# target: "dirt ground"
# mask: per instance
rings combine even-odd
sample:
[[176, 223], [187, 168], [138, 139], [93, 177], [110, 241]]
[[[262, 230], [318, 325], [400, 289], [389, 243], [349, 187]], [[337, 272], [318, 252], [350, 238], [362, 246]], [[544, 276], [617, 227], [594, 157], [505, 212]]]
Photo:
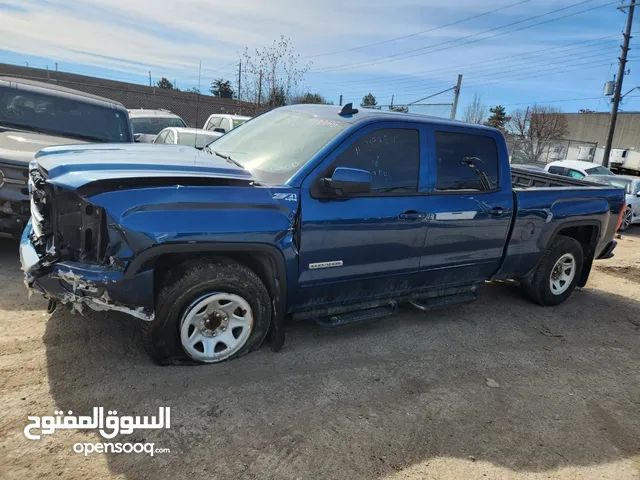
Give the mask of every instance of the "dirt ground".
[[[45, 313], [46, 301], [35, 295], [28, 301], [19, 266], [16, 242], [0, 239], [0, 477], [14, 479], [160, 479], [164, 478], [285, 479], [457, 479], [485, 478], [640, 479], [640, 228], [636, 227], [621, 240], [614, 259], [598, 262], [588, 286], [557, 308], [545, 308], [528, 303], [511, 284], [486, 284], [478, 302], [426, 315], [406, 308], [402, 314], [368, 325], [327, 332], [310, 323], [291, 326], [284, 351], [274, 355], [267, 347], [236, 361], [204, 367], [159, 367], [151, 364], [139, 346], [136, 322], [117, 313], [93, 313], [83, 318], [60, 309], [51, 316]], [[96, 431], [65, 430], [31, 441], [22, 435], [29, 415], [51, 415], [57, 408], [88, 415], [94, 405], [124, 414], [151, 415], [161, 406], [171, 406], [171, 430], [142, 430], [115, 440], [149, 442], [172, 451], [150, 457], [143, 454], [76, 454], [71, 447], [76, 442], [103, 442]]]

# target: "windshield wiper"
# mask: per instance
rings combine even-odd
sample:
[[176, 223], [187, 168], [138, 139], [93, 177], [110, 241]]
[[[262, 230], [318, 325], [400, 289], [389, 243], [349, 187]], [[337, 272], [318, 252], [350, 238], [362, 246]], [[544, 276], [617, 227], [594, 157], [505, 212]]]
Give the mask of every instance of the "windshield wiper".
[[237, 166], [243, 169], [244, 169], [244, 166], [238, 162], [234, 160], [229, 156], [216, 151], [214, 151], [209, 148], [209, 151], [216, 155]]

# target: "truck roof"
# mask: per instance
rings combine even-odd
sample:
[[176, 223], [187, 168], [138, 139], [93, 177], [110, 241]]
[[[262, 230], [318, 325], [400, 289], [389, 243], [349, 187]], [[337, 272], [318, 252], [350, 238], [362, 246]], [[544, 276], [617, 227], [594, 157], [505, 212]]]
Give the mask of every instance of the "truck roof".
[[151, 117], [168, 118], [181, 118], [180, 116], [168, 110], [160, 109], [130, 109], [128, 110], [130, 118], [147, 118]]
[[0, 76], [0, 86], [4, 82], [10, 84], [6, 86], [13, 87], [20, 85], [49, 90], [63, 94], [67, 96], [81, 97], [108, 104], [118, 106], [124, 108], [124, 106], [119, 102], [103, 97], [76, 90], [51, 83], [43, 82], [20, 78], [4, 76]]
[[496, 128], [481, 125], [468, 123], [456, 120], [451, 120], [438, 117], [425, 115], [414, 113], [404, 113], [367, 108], [358, 106], [354, 106], [358, 111], [357, 113], [345, 115], [340, 115], [340, 111], [344, 107], [332, 105], [304, 104], [299, 104], [280, 108], [299, 111], [352, 124], [368, 121], [375, 119], [381, 121], [387, 120], [392, 121], [404, 120], [414, 122], [430, 124], [447, 125], [457, 127], [462, 127], [494, 132], [500, 132]]

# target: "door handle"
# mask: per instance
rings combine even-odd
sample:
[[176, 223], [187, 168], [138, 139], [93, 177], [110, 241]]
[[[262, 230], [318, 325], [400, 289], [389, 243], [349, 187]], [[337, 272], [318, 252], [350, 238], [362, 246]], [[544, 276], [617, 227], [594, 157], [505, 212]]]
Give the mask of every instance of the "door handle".
[[413, 211], [408, 211], [398, 215], [399, 218], [403, 220], [420, 220], [426, 218], [426, 214], [424, 213]]
[[494, 216], [503, 216], [506, 212], [506, 210], [502, 207], [493, 207], [488, 211], [489, 215]]

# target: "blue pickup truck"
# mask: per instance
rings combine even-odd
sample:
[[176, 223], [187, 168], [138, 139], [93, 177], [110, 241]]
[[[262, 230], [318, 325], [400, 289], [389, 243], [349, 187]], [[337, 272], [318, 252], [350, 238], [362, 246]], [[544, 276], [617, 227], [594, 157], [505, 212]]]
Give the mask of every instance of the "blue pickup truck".
[[532, 300], [543, 305], [559, 305], [578, 287], [586, 284], [594, 259], [610, 258], [616, 245], [614, 237], [624, 210], [624, 190], [510, 167], [504, 136], [496, 129], [435, 118], [354, 108], [349, 104], [343, 107], [307, 105], [279, 108], [254, 118], [199, 151], [188, 147], [147, 145], [90, 145], [49, 147], [39, 152], [30, 166], [31, 219], [22, 236], [20, 251], [27, 284], [49, 298], [51, 311], [60, 303], [80, 312], [85, 309], [121, 311], [141, 319], [144, 346], [157, 363], [212, 363], [240, 356], [258, 348], [267, 337], [275, 351], [284, 344], [286, 320], [310, 319], [328, 327], [367, 321], [394, 313], [403, 302], [424, 311], [475, 299], [479, 287], [487, 280], [514, 279]]

